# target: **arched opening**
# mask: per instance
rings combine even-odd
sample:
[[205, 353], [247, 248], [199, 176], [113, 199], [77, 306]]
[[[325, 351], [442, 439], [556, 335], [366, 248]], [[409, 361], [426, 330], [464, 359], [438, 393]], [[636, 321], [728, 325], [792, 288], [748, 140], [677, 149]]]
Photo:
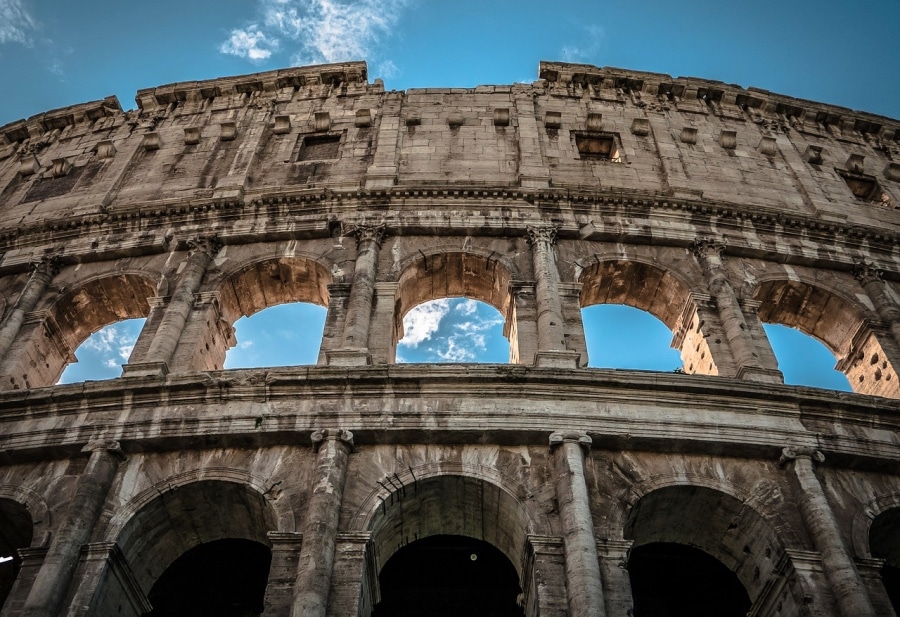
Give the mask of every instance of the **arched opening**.
[[756, 290], [754, 298], [760, 302], [759, 317], [764, 323], [779, 324], [797, 329], [823, 343], [837, 359], [836, 369], [845, 375], [854, 392], [881, 396], [900, 397], [900, 386], [896, 372], [882, 346], [879, 336], [869, 326], [868, 321], [862, 311], [848, 300], [829, 290], [798, 281], [775, 280], [763, 283]]
[[454, 617], [461, 615], [476, 617], [523, 617], [524, 613], [518, 601], [521, 591], [516, 570], [504, 554], [487, 542], [459, 535], [437, 535], [415, 541], [396, 552], [378, 574], [382, 600], [375, 606], [373, 617], [416, 617], [423, 614], [438, 617]]
[[[433, 347], [433, 361], [461, 362], [474, 361], [482, 350], [476, 344], [473, 348], [470, 343], [479, 341], [484, 332], [464, 331], [478, 327], [497, 328], [502, 323], [501, 334], [509, 340], [507, 361], [518, 362], [518, 352], [514, 308], [510, 300], [509, 284], [511, 279], [509, 271], [498, 259], [471, 253], [454, 252], [422, 256], [409, 265], [400, 276], [394, 311], [393, 351], [396, 359], [398, 346], [408, 334], [411, 338], [402, 347], [399, 361], [414, 361], [412, 352], [426, 337], [419, 337], [419, 324], [432, 323], [436, 320], [438, 324], [454, 310], [460, 319], [452, 324], [470, 323], [454, 331], [452, 325], [446, 334], [446, 346], [441, 348]], [[479, 320], [464, 321], [467, 311], [480, 314]], [[496, 313], [480, 307], [478, 303], [488, 304]], [[407, 328], [407, 315], [418, 308], [409, 321], [411, 327]], [[470, 344], [469, 348], [460, 347], [467, 339]], [[488, 361], [496, 361], [496, 352]], [[458, 337], [451, 347], [454, 334]], [[491, 333], [496, 340], [496, 329]], [[438, 352], [445, 354], [443, 360]]]
[[146, 318], [149, 312], [148, 298], [156, 296], [156, 285], [141, 276], [126, 274], [117, 274], [93, 280], [62, 295], [49, 307], [47, 317], [31, 334], [20, 333], [21, 343], [16, 344], [10, 354], [9, 375], [11, 388], [28, 388], [52, 385], [58, 382], [64, 369], [75, 357], [75, 351], [92, 334], [111, 324], [138, 318]]
[[747, 592], [734, 573], [713, 557], [699, 549], [681, 544], [659, 542], [639, 546], [629, 553], [628, 566], [634, 602], [634, 617], [746, 617], [751, 605]]
[[147, 597], [154, 608], [146, 617], [192, 617], [198, 615], [214, 615], [224, 617], [246, 617], [263, 614], [264, 598], [271, 558], [271, 550], [261, 543], [240, 539], [222, 539], [199, 545], [187, 551], [172, 563], [156, 582]]
[[623, 305], [604, 305], [592, 305], [581, 310], [589, 358], [589, 367], [596, 367], [664, 371], [673, 371], [683, 366], [679, 352], [671, 347], [672, 333], [663, 322], [646, 311]]
[[316, 364], [327, 311], [326, 307], [304, 302], [294, 302], [269, 307], [249, 316], [242, 317], [234, 323], [236, 344], [226, 352], [224, 369], [281, 366], [308, 365]]
[[76, 349], [74, 354], [75, 360], [67, 365], [59, 379], [58, 384], [66, 384], [94, 380], [112, 379], [120, 376], [123, 364], [127, 363], [141, 330], [146, 322], [146, 318], [136, 318], [121, 321], [106, 325], [92, 334]]
[[900, 508], [894, 508], [882, 513], [873, 521], [869, 531], [869, 543], [872, 556], [884, 560], [884, 564], [881, 575], [885, 590], [895, 613], [900, 615]]
[[397, 363], [412, 362], [467, 362], [506, 363], [509, 358], [509, 344], [503, 333], [504, 319], [497, 309], [487, 303], [465, 298], [445, 298], [419, 304], [406, 313], [403, 320], [404, 337], [399, 341], [396, 357]]
[[[803, 595], [784, 550], [772, 526], [753, 509], [732, 496], [706, 487], [683, 485], [663, 487], [644, 495], [629, 512], [624, 527], [624, 537], [633, 542], [631, 553], [637, 560], [634, 567], [628, 560], [636, 615], [745, 615], [752, 606], [753, 614], [785, 617], [798, 614]], [[707, 606], [691, 596], [703, 594], [708, 577], [715, 577], [730, 589], [743, 588], [727, 612], [716, 613], [702, 612]], [[684, 595], [669, 581], [683, 579], [693, 593]], [[659, 605], [668, 606], [669, 612], [659, 612]], [[774, 584], [780, 580], [786, 584]]]
[[234, 328], [236, 336], [217, 336], [215, 328], [209, 328], [209, 338], [201, 350], [195, 350], [190, 364], [193, 369], [204, 370], [211, 368], [243, 368], [316, 363], [323, 336], [325, 317], [330, 299], [328, 286], [333, 281], [329, 270], [318, 262], [302, 257], [280, 257], [252, 263], [227, 276], [219, 285], [219, 318], [226, 324], [223, 330]]
[[[580, 302], [582, 307], [590, 366], [610, 366], [618, 368], [646, 368], [671, 371], [683, 367], [684, 372], [717, 376], [719, 370], [714, 360], [700, 316], [687, 286], [670, 272], [650, 264], [633, 261], [610, 260], [594, 263], [584, 269], [579, 277], [582, 287]], [[637, 349], [641, 345], [648, 345], [652, 359], [627, 358], [628, 351]], [[623, 305], [644, 312], [644, 317], [639, 313], [607, 305]], [[631, 328], [622, 328], [622, 320], [631, 320]], [[680, 359], [666, 348], [667, 344], [678, 351]], [[659, 328], [660, 321], [668, 331], [668, 335]], [[598, 309], [594, 305], [604, 305]]]
[[17, 550], [31, 545], [33, 530], [33, 522], [28, 510], [24, 505], [9, 499], [0, 498], [0, 611], [8, 597], [21, 566], [21, 559]]
[[[116, 540], [126, 564], [118, 567], [130, 568], [130, 577], [107, 569], [93, 599], [94, 613], [139, 616], [156, 609], [164, 610], [159, 615], [181, 615], [178, 605], [186, 592], [174, 579], [182, 572], [188, 572], [185, 576], [204, 576], [199, 572], [191, 572], [190, 568], [226, 566], [225, 577], [234, 574], [228, 568], [236, 568], [248, 585], [235, 587], [235, 591], [247, 591], [255, 607], [261, 600], [258, 581], [267, 580], [271, 546], [267, 533], [277, 528], [274, 511], [261, 494], [247, 485], [229, 481], [203, 480], [174, 487], [158, 495], [138, 510], [121, 529]], [[220, 587], [195, 587], [190, 601], [195, 606], [213, 606], [219, 601]], [[126, 606], [122, 599], [139, 597], [144, 598], [138, 603]], [[220, 614], [204, 611], [182, 614]], [[137, 590], [125, 586], [133, 580]], [[213, 563], [224, 554], [220, 564]]]
[[846, 376], [834, 368], [836, 360], [832, 352], [823, 343], [797, 329], [778, 324], [764, 324], [765, 331], [777, 360], [779, 369], [782, 373], [786, 384], [816, 387], [844, 391], [852, 391]]

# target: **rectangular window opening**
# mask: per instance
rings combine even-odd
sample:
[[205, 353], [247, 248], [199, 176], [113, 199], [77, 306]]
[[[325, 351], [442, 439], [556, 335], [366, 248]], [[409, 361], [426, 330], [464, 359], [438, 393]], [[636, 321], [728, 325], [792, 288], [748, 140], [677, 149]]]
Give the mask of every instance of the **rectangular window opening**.
[[307, 135], [302, 138], [302, 143], [297, 158], [298, 161], [311, 161], [334, 160], [339, 158], [341, 136], [338, 134], [326, 134], [324, 135]]
[[884, 192], [878, 183], [873, 177], [865, 175], [855, 174], [838, 170], [840, 174], [856, 199], [870, 203], [891, 206], [891, 200], [888, 194]]
[[600, 160], [614, 162], [618, 163], [622, 161], [621, 156], [615, 134], [582, 133], [575, 133], [575, 141], [579, 154], [580, 160]]

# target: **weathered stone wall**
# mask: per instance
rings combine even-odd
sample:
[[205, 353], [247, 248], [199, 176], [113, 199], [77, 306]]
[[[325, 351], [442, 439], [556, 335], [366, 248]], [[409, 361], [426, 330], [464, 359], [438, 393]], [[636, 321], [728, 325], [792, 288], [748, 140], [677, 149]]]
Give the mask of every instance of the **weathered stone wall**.
[[[659, 542], [697, 546], [733, 571], [750, 596], [753, 615], [891, 615], [881, 567], [900, 567], [900, 542], [882, 541], [900, 508], [900, 381], [899, 124], [895, 120], [716, 82], [546, 62], [534, 84], [385, 92], [381, 82], [368, 83], [363, 62], [163, 86], [138, 92], [136, 111], [123, 112], [114, 98], [57, 110], [0, 129], [0, 552], [18, 554], [2, 615], [141, 615], [151, 608], [146, 594], [170, 564], [192, 547], [224, 538], [248, 539], [271, 548], [265, 615], [368, 615], [379, 599], [378, 571], [397, 550], [430, 534], [464, 535], [488, 541], [507, 556], [519, 575], [526, 616], [625, 615], [633, 606], [627, 567], [630, 548]], [[485, 301], [501, 311], [510, 345], [509, 366], [394, 365], [404, 314], [420, 302], [458, 295]], [[627, 304], [650, 312], [669, 326], [686, 375], [589, 369], [580, 309], [598, 303]], [[328, 309], [317, 366], [222, 371], [237, 319], [278, 303], [313, 302]], [[825, 342], [850, 380], [854, 395], [784, 386], [762, 323], [792, 325]], [[121, 379], [54, 386], [81, 341], [108, 323], [140, 315], [148, 318]]]

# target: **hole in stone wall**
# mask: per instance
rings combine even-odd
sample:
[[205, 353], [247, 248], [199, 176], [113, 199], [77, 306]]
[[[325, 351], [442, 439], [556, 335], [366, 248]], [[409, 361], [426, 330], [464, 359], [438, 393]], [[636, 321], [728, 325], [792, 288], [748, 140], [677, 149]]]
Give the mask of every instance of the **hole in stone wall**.
[[456, 297], [433, 300], [419, 304], [406, 313], [403, 320], [403, 338], [398, 342], [396, 358], [397, 363], [460, 363], [469, 362], [492, 363], [507, 363], [509, 359], [509, 344], [503, 333], [504, 320], [499, 311], [490, 305], [473, 299]]
[[615, 134], [605, 133], [586, 133], [576, 132], [574, 135], [576, 146], [581, 160], [603, 160], [613, 162], [621, 162], [620, 150], [617, 144], [617, 140]]
[[752, 606], [749, 596], [735, 574], [719, 561], [702, 550], [686, 545], [658, 542], [635, 547], [631, 550], [628, 562], [628, 569], [631, 581], [635, 617], [744, 617]]
[[885, 205], [891, 205], [891, 201], [889, 195], [884, 192], [876, 180], [871, 176], [859, 174], [854, 174], [849, 172], [839, 171], [839, 173], [853, 194], [856, 199], [870, 203]]
[[107, 325], [90, 335], [75, 351], [76, 361], [68, 364], [60, 377], [58, 384], [65, 384], [81, 382], [89, 380], [101, 380], [117, 378], [121, 375], [123, 364], [127, 363], [133, 348], [146, 321], [145, 317], [123, 320]]
[[0, 609], [2, 609], [20, 569], [21, 562], [16, 549], [28, 547], [31, 543], [33, 523], [26, 507], [20, 503], [7, 499], [0, 499]]
[[248, 617], [262, 614], [264, 607], [264, 597], [271, 560], [271, 551], [265, 545], [246, 539], [222, 539], [199, 545], [189, 550], [176, 559], [155, 583], [147, 596], [154, 609], [144, 617], [186, 617], [190, 615], [215, 615], [223, 617]]
[[299, 151], [296, 160], [303, 161], [333, 160], [339, 158], [341, 136], [334, 134], [329, 134], [325, 135], [309, 135], [302, 137]]
[[326, 308], [315, 304], [303, 302], [292, 302], [266, 308], [248, 317], [239, 318], [234, 324], [236, 343], [226, 354], [224, 368], [228, 369], [316, 364], [327, 312]]
[[412, 542], [395, 553], [382, 568], [379, 578], [381, 601], [375, 607], [372, 617], [413, 617], [421, 615], [436, 617], [454, 617], [462, 615], [473, 617], [523, 617], [524, 613], [516, 601], [521, 591], [516, 570], [504, 554], [487, 542], [457, 535], [437, 535]]
[[796, 329], [779, 324], [767, 324], [763, 325], [777, 359], [779, 368], [783, 373], [786, 384], [816, 387], [844, 391], [852, 391], [847, 376], [835, 369], [836, 358], [826, 346], [816, 339]]
[[590, 367], [671, 371], [682, 368], [682, 362], [679, 351], [670, 347], [672, 333], [663, 322], [648, 312], [627, 305], [601, 304], [581, 309]]

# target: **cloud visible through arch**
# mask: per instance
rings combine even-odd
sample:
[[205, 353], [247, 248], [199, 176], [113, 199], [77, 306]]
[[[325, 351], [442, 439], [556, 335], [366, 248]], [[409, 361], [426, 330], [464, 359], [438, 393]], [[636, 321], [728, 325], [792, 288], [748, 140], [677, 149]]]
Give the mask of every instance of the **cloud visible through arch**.
[[[259, 63], [269, 59], [274, 53], [284, 50], [291, 52], [291, 62], [296, 65], [339, 62], [351, 60], [379, 59], [378, 46], [392, 31], [406, 8], [413, 0], [259, 0], [258, 18], [242, 27], [233, 29], [228, 38], [220, 47], [221, 52]], [[397, 68], [388, 60], [383, 60], [382, 64], [389, 73]]]
[[508, 346], [502, 335], [503, 318], [492, 306], [470, 299], [454, 298], [425, 302], [411, 309], [404, 318], [404, 337], [398, 343], [397, 362], [506, 362], [508, 358]]

